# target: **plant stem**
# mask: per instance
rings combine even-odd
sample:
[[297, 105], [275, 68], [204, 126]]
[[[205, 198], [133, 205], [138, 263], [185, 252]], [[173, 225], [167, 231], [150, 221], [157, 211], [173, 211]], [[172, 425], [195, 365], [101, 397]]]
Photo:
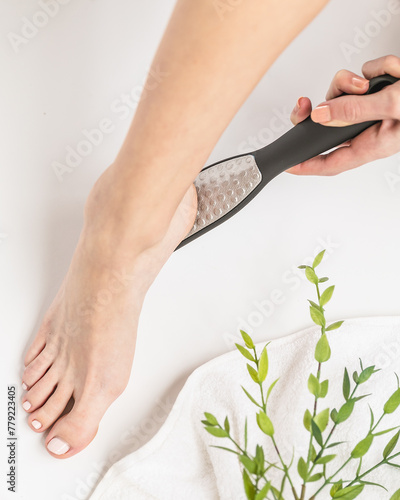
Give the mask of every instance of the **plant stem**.
[[[274, 437], [272, 435], [271, 437], [272, 441], [284, 471], [284, 473], [288, 480], [292, 489], [293, 490], [294, 490], [294, 486], [290, 476], [289, 471], [287, 466], [284, 462], [280, 453], [276, 442]], [[260, 389], [261, 399], [261, 403], [263, 411], [266, 413], [266, 404], [264, 396], [263, 388], [262, 383], [258, 383]], [[255, 347], [253, 348], [255, 363], [256, 363], [257, 371], [259, 367], [259, 361]], [[298, 500], [297, 493], [295, 499]]]
[[348, 486], [354, 485], [352, 484], [356, 482], [357, 482], [364, 477], [377, 468], [385, 464], [389, 464], [387, 463], [394, 458], [395, 458], [400, 455], [400, 452], [397, 453], [385, 459], [382, 459], [379, 463], [369, 469], [360, 475], [357, 475], [355, 479], [350, 482]]
[[321, 486], [314, 494], [314, 496], [318, 496], [317, 495], [326, 485], [330, 483], [333, 478], [352, 460], [352, 457], [351, 457], [347, 459], [341, 467], [328, 478], [325, 481]]

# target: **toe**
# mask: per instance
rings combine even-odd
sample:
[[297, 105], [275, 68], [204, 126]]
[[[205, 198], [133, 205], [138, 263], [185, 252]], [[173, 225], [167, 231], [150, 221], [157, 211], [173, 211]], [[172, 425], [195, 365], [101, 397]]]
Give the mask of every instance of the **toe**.
[[25, 385], [30, 388], [44, 375], [49, 368], [53, 362], [55, 358], [54, 350], [47, 345], [35, 359], [26, 367], [22, 378]]
[[73, 387], [69, 385], [60, 383], [57, 387], [54, 392], [41, 407], [31, 413], [28, 420], [29, 424], [33, 430], [41, 432], [49, 428], [63, 412], [71, 398], [73, 391]]
[[46, 344], [46, 335], [50, 330], [50, 320], [44, 319], [42, 323], [36, 336], [29, 348], [26, 354], [24, 361], [24, 365], [27, 366], [39, 355], [44, 348]]
[[24, 396], [22, 400], [22, 405], [25, 410], [29, 412], [33, 412], [44, 404], [53, 392], [56, 387], [58, 380], [58, 375], [56, 371], [53, 366], [49, 370]]
[[50, 431], [46, 439], [46, 447], [50, 454], [57, 458], [68, 458], [78, 453], [90, 444], [97, 432], [100, 421], [107, 409], [116, 398], [120, 395], [124, 388], [123, 384], [120, 389], [114, 387], [111, 391], [105, 391], [101, 389], [93, 390], [95, 386], [91, 388], [85, 387], [85, 393], [75, 403], [71, 411], [57, 421]]
[[28, 350], [28, 351], [25, 357], [24, 362], [25, 367], [26, 367], [41, 353], [45, 346], [46, 342], [44, 337], [41, 337], [37, 336]]
[[92, 415], [88, 416], [88, 412], [82, 413], [73, 408], [70, 413], [60, 418], [53, 427], [46, 439], [46, 447], [50, 454], [57, 458], [68, 458], [78, 453], [90, 444], [96, 435], [101, 417], [95, 418]]

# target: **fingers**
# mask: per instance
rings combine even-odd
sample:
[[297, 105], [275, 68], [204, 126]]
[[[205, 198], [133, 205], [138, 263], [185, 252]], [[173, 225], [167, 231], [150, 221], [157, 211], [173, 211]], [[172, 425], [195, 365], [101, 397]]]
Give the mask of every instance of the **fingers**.
[[400, 140], [400, 122], [388, 120], [374, 125], [355, 138], [350, 141], [348, 146], [343, 146], [328, 154], [318, 156], [287, 170], [287, 172], [297, 175], [317, 175], [332, 176], [357, 167], [375, 160], [390, 156], [398, 152]]
[[400, 119], [400, 81], [387, 87], [375, 94], [364, 96], [343, 96], [321, 104], [312, 111], [311, 117], [315, 122], [330, 126], [342, 126], [369, 121], [375, 121], [387, 119]]
[[386, 73], [398, 78], [400, 78], [400, 58], [393, 55], [390, 55], [366, 62], [363, 66], [362, 71], [365, 77], [369, 79]]
[[312, 108], [311, 100], [305, 97], [300, 97], [297, 102], [291, 114], [290, 118], [293, 124], [296, 125], [306, 119], [310, 115]]
[[361, 94], [365, 93], [368, 89], [369, 83], [368, 79], [363, 78], [352, 72], [345, 70], [340, 70], [335, 76], [326, 95], [326, 100], [329, 100], [339, 96], [343, 93], [352, 94]]

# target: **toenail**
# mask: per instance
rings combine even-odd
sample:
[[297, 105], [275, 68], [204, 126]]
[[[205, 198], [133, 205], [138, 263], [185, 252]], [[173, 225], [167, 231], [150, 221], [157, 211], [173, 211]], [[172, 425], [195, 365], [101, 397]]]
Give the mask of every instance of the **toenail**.
[[31, 407], [32, 406], [30, 402], [29, 401], [25, 401], [22, 405], [23, 409], [26, 411], [28, 411]]
[[54, 437], [47, 445], [47, 447], [49, 451], [56, 455], [60, 455], [64, 454], [69, 451], [70, 447], [66, 442], [61, 439], [57, 437]]
[[22, 383], [22, 389], [26, 391], [28, 389], [27, 385], [23, 382]]
[[33, 427], [37, 430], [41, 428], [42, 426], [42, 425], [39, 421], [35, 420], [34, 419], [31, 423]]

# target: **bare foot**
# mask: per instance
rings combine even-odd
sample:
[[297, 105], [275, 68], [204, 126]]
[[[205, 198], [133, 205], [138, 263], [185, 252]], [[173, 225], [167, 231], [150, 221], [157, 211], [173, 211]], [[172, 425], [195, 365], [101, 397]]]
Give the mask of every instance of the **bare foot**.
[[[191, 186], [178, 208], [163, 239], [158, 243], [135, 256], [133, 263], [102, 254], [102, 245], [94, 246], [83, 233], [64, 281], [25, 357], [25, 370], [23, 376], [23, 388], [27, 390], [22, 400], [22, 406], [29, 414], [28, 422], [31, 428], [38, 433], [51, 429], [46, 439], [46, 447], [50, 454], [57, 458], [69, 458], [84, 449], [95, 437], [100, 420], [109, 406], [124, 390], [129, 379], [135, 349], [137, 324], [144, 297], [149, 287], [168, 258], [193, 225], [197, 203], [195, 187]], [[60, 417], [72, 397], [74, 402], [72, 410]]]

